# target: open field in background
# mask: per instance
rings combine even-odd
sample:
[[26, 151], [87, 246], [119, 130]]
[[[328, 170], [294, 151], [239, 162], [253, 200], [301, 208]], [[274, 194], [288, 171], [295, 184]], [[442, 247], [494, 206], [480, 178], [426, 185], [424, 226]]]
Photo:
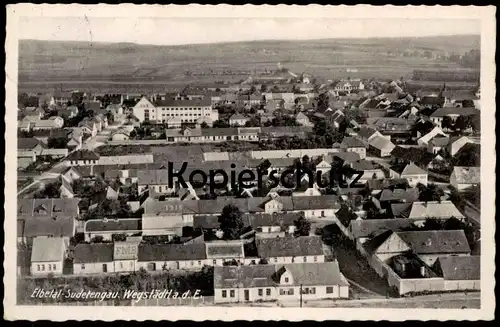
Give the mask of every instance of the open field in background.
[[[461, 68], [455, 63], [418, 57], [403, 57], [390, 54], [410, 50], [428, 50], [437, 53], [462, 53], [479, 48], [479, 36], [446, 36], [438, 37], [387, 39], [343, 39], [296, 41], [264, 41], [175, 46], [160, 46], [119, 43], [58, 42], [48, 41], [21, 40], [19, 44], [19, 91], [49, 91], [60, 87], [72, 89], [90, 89], [102, 91], [126, 91], [130, 92], [163, 90], [167, 87], [181, 87], [189, 83], [199, 83], [219, 81], [235, 83], [247, 77], [251, 72], [275, 69], [278, 62], [295, 72], [307, 72], [328, 79], [348, 77], [391, 79], [403, 76], [408, 77], [414, 69], [438, 69]], [[187, 76], [186, 71], [207, 75]], [[358, 70], [348, 72], [347, 68]]]

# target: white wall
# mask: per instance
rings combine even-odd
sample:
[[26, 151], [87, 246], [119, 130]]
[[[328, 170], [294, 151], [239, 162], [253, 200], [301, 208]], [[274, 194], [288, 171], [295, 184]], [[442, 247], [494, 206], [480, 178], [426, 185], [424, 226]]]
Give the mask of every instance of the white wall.
[[109, 273], [114, 273], [115, 271], [114, 266], [114, 262], [101, 262], [97, 263], [85, 263], [84, 265], [84, 269], [82, 269], [82, 264], [80, 263], [74, 263], [73, 266], [73, 273], [76, 274], [82, 275], [89, 274], [95, 274], [104, 273], [103, 265], [106, 265], [108, 274]]
[[51, 273], [55, 275], [59, 275], [63, 273], [63, 261], [54, 261], [50, 262], [32, 262], [31, 267], [31, 274], [33, 275], [40, 276], [47, 275]]

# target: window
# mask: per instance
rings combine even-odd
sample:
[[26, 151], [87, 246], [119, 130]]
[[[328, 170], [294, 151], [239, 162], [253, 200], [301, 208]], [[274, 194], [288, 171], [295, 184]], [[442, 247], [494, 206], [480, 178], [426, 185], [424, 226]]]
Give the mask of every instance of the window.
[[307, 262], [307, 258], [305, 255], [303, 258], [303, 262]]
[[214, 258], [213, 263], [214, 266], [215, 264], [216, 266], [217, 262]]
[[37, 265], [37, 271], [40, 271], [41, 270], [40, 265]]
[[56, 270], [56, 264], [53, 264], [53, 270]]
[[191, 261], [191, 266], [194, 266], [194, 261]]
[[280, 289], [280, 295], [284, 295], [285, 294], [285, 290], [284, 289]]
[[85, 270], [85, 264], [81, 264], [81, 270]]
[[315, 287], [311, 287], [313, 288], [310, 288], [310, 294], [315, 294]]
[[285, 282], [288, 283], [289, 282], [289, 278], [287, 277], [285, 277]]
[[226, 290], [222, 290], [222, 297], [225, 298], [227, 297], [227, 291]]
[[198, 261], [198, 265], [201, 265], [203, 263], [200, 261]]
[[317, 262], [317, 256], [314, 256], [313, 260], [314, 258], [314, 262]]
[[293, 295], [294, 293], [294, 289], [292, 288], [293, 289], [288, 289], [288, 295]]
[[230, 297], [233, 298], [235, 297], [235, 291], [234, 290], [230, 290]]
[[263, 289], [258, 289], [258, 294], [259, 296], [263, 296]]
[[48, 264], [48, 270], [51, 271], [51, 264]]
[[333, 292], [333, 287], [329, 286], [331, 287], [326, 287], [326, 293], [328, 294], [332, 294]]
[[162, 190], [162, 186], [159, 186], [159, 191], [161, 194]]
[[43, 263], [41, 266], [42, 269], [40, 270], [45, 271], [45, 266]]
[[268, 288], [266, 290], [266, 296], [270, 296], [271, 294], [271, 290], [272, 289]]
[[277, 258], [274, 258], [274, 261], [275, 263], [278, 262]]

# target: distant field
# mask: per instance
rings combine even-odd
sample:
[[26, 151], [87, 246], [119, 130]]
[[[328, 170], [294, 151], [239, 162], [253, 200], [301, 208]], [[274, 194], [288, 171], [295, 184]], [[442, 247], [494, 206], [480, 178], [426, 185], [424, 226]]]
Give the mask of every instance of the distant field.
[[[221, 75], [225, 71], [259, 71], [275, 69], [278, 61], [295, 73], [306, 72], [329, 79], [346, 77], [361, 78], [397, 78], [411, 74], [414, 69], [450, 69], [459, 68], [456, 64], [417, 57], [404, 57], [392, 55], [388, 52], [404, 51], [408, 49], [429, 49], [437, 52], [460, 53], [479, 48], [479, 36], [461, 36], [454, 37], [405, 38], [401, 39], [347, 39], [300, 41], [266, 41], [177, 46], [153, 46], [149, 45], [72, 42], [61, 42], [21, 40], [19, 44], [19, 91], [49, 91], [58, 88], [80, 89], [106, 91], [140, 91], [163, 90], [167, 86], [219, 81], [234, 83], [247, 77], [247, 74], [237, 75]], [[193, 76], [186, 75], [187, 71], [215, 75]], [[347, 68], [358, 70], [355, 72], [347, 72]]]

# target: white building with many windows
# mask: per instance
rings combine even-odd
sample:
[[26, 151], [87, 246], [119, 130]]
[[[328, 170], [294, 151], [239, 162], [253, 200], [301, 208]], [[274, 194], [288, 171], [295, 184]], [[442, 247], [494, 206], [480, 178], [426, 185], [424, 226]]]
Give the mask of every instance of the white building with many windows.
[[[147, 97], [143, 97], [132, 109], [134, 115], [141, 123], [148, 122], [156, 124], [167, 123], [174, 121], [179, 121], [182, 123], [195, 123], [201, 119], [199, 118], [209, 118], [212, 122], [218, 120], [218, 111], [212, 109], [211, 97], [195, 98], [184, 98], [163, 96], [150, 101]], [[178, 127], [178, 123], [176, 125], [172, 127]]]

